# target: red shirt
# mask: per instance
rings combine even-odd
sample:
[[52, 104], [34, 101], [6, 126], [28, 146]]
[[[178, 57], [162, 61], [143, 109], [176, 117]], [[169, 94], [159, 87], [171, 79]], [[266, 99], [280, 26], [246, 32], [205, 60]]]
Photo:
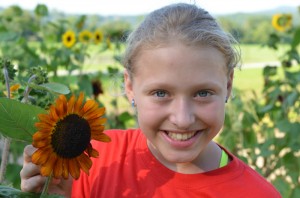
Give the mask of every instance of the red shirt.
[[147, 146], [145, 137], [139, 129], [133, 129], [131, 130], [111, 130], [104, 132], [112, 138], [111, 143], [93, 142], [94, 148], [98, 150], [100, 154], [99, 158], [93, 158], [93, 165], [88, 176], [82, 172], [78, 180], [73, 182], [72, 197], [85, 198], [93, 197], [96, 198], [120, 198], [124, 197], [131, 198], [171, 198], [216, 197], [228, 198], [242, 197], [240, 198], [248, 197], [263, 198], [270, 197], [274, 198], [281, 197], [277, 190], [267, 181], [256, 172], [240, 160], [227, 151], [226, 151], [232, 160], [229, 164], [221, 168], [208, 172], [196, 174], [183, 174], [172, 171], [164, 166], [152, 155]]

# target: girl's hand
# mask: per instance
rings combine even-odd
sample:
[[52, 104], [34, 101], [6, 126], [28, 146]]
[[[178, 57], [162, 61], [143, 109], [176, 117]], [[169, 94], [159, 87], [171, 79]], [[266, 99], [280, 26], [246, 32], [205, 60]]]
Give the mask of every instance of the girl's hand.
[[[24, 156], [23, 167], [20, 173], [21, 181], [21, 190], [25, 192], [34, 192], [39, 193], [41, 192], [43, 188], [47, 178], [41, 175], [40, 174], [40, 167], [32, 163], [31, 158], [32, 155], [37, 149], [32, 146], [33, 145], [29, 145], [24, 148], [23, 158]], [[62, 195], [66, 197], [70, 197], [71, 193], [72, 185], [72, 179], [70, 176], [68, 180], [62, 179], [57, 179], [53, 178], [51, 182], [51, 184], [49, 184], [48, 193], [51, 194], [57, 194]]]

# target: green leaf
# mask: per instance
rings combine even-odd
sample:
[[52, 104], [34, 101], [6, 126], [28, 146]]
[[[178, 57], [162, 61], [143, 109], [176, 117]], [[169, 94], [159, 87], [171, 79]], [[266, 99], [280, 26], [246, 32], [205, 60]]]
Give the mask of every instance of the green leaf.
[[35, 9], [36, 10], [34, 10], [36, 15], [41, 16], [47, 16], [48, 14], [48, 9], [46, 5], [42, 4], [38, 4]]
[[6, 136], [17, 140], [21, 140], [31, 142], [32, 140], [32, 136], [37, 130], [33, 124], [38, 121], [37, 115], [40, 114], [46, 113], [46, 111], [39, 107], [27, 104], [22, 103], [18, 101], [5, 98], [0, 98], [0, 133]]
[[8, 32], [0, 32], [0, 42], [12, 41], [15, 40], [13, 41], [17, 40], [17, 39], [19, 35], [18, 33], [10, 31], [6, 31]]
[[296, 29], [296, 30], [294, 34], [294, 36], [292, 42], [292, 48], [296, 48], [297, 46], [300, 42], [300, 28]]
[[[39, 198], [41, 195], [37, 193], [33, 193], [23, 192], [18, 189], [16, 189], [11, 187], [5, 186], [0, 185], [0, 197], [18, 198]], [[45, 195], [42, 197], [49, 198], [61, 198], [64, 196], [56, 195]]]
[[276, 75], [277, 73], [277, 67], [273, 66], [266, 66], [265, 68], [264, 66], [263, 72], [263, 76], [267, 77]]
[[30, 84], [30, 88], [31, 87], [35, 89], [43, 90], [57, 93], [62, 94], [69, 94], [70, 92], [69, 88], [66, 86], [62, 84], [58, 83], [53, 83], [54, 82], [50, 83], [46, 83], [37, 85], [35, 84]]

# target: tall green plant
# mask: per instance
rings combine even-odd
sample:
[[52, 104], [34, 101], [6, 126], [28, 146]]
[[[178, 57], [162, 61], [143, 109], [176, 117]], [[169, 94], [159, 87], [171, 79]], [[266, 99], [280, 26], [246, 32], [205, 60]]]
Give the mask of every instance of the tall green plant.
[[273, 21], [273, 25], [276, 30], [269, 37], [268, 46], [275, 50], [279, 50], [282, 42], [289, 42], [289, 47], [281, 57], [280, 62], [282, 66], [265, 66], [263, 71], [264, 85], [262, 93], [258, 96], [254, 93], [243, 97], [243, 93], [238, 93], [228, 106], [224, 130], [219, 138], [221, 142], [229, 147], [232, 151], [258, 171], [266, 178], [274, 184], [276, 188], [280, 191], [283, 197], [297, 197], [300, 193], [300, 188], [299, 184], [300, 180], [300, 134], [299, 132], [300, 126], [300, 58], [299, 54], [300, 34], [300, 24], [294, 27], [291, 26], [290, 15], [286, 14], [274, 15]]

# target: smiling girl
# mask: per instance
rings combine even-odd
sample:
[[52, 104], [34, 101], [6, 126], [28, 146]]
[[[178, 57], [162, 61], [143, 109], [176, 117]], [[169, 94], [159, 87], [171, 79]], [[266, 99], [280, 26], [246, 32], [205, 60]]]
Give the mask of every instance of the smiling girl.
[[[233, 46], [235, 42], [230, 36], [223, 31], [212, 16], [204, 10], [194, 5], [180, 3], [167, 6], [150, 13], [134, 32], [129, 36], [127, 48], [124, 58], [125, 69], [124, 74], [126, 94], [137, 114], [138, 129], [116, 130], [107, 130], [106, 134], [110, 136], [112, 143], [93, 142], [93, 147], [99, 151], [100, 157], [93, 160], [93, 165], [90, 171], [90, 175], [82, 174], [79, 179], [60, 188], [57, 192], [65, 195], [69, 193], [65, 189], [72, 185], [71, 197], [107, 197], [111, 198], [130, 197], [165, 197], [231, 197], [281, 197], [272, 185], [252, 169], [224, 148], [213, 141], [214, 137], [220, 132], [224, 122], [225, 104], [231, 93], [234, 71], [239, 61], [239, 54]], [[30, 160], [25, 162], [21, 175], [23, 191], [39, 191], [44, 182], [42, 178], [29, 182], [32, 177], [42, 177], [36, 174], [38, 167], [33, 166]], [[34, 149], [34, 147], [26, 147], [24, 153], [29, 159]]]

